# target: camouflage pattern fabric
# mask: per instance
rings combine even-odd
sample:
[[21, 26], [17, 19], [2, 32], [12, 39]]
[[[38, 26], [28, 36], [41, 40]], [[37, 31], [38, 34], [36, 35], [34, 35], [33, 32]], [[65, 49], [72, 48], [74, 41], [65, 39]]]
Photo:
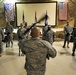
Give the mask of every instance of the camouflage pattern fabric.
[[42, 40], [41, 39], [37, 37], [37, 38], [28, 39], [28, 40], [25, 39], [22, 41], [21, 42], [19, 45], [22, 51], [26, 56], [25, 68], [27, 72], [28, 75], [38, 75], [36, 74], [40, 75], [44, 75], [46, 68], [46, 62], [47, 54], [49, 54], [49, 58], [50, 57], [54, 58], [55, 57], [57, 53], [55, 49], [53, 48], [49, 42]]
[[0, 55], [3, 51], [3, 47], [2, 40], [4, 40], [4, 33], [2, 29], [0, 27]]
[[54, 31], [51, 30], [46, 33], [46, 36], [45, 40], [47, 41], [52, 45], [54, 41], [54, 37], [55, 35]]

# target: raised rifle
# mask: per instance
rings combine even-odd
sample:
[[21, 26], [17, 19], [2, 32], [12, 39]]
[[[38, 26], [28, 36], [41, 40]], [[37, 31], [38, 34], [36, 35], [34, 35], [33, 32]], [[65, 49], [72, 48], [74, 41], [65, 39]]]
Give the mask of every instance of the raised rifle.
[[24, 35], [32, 29], [36, 24], [42, 22], [40, 21], [44, 21], [44, 20], [49, 18], [48, 15], [44, 14], [39, 20], [31, 25], [24, 33]]

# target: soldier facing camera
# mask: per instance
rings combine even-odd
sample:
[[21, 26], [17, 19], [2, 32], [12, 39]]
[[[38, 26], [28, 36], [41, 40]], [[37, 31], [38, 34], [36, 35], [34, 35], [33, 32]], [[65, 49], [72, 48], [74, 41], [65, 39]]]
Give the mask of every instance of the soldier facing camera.
[[69, 23], [69, 22], [68, 20], [66, 26], [64, 26], [64, 43], [63, 48], [65, 48], [66, 47], [66, 43], [67, 43], [67, 48], [69, 48], [69, 45], [71, 36], [73, 29]]

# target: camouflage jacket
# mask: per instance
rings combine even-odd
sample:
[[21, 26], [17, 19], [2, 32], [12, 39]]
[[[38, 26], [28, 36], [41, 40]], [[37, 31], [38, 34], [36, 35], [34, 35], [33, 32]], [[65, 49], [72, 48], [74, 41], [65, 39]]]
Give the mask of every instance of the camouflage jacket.
[[4, 33], [2, 29], [0, 27], [0, 41], [4, 40]]
[[71, 35], [72, 31], [73, 33], [73, 29], [70, 25], [66, 25], [64, 28], [64, 36], [68, 34]]
[[47, 32], [46, 35], [45, 40], [49, 42], [51, 44], [53, 44], [55, 36], [55, 35], [54, 31], [51, 30]]
[[5, 33], [8, 34], [12, 34], [13, 32], [13, 26], [11, 25], [7, 25], [5, 28]]
[[20, 45], [22, 51], [26, 56], [26, 61], [25, 68], [26, 70], [35, 71], [45, 71], [46, 67], [46, 63], [47, 53], [49, 56], [50, 57], [54, 58], [55, 57], [57, 53], [55, 49], [53, 48], [49, 42], [42, 40], [41, 39], [37, 37], [38, 38], [34, 38], [26, 40], [26, 39], [21, 42]]

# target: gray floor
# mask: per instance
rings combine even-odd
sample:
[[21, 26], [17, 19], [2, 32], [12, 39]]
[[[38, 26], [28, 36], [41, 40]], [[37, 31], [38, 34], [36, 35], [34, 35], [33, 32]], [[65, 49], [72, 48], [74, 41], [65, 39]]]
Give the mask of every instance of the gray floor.
[[[57, 55], [56, 58], [52, 59], [51, 57], [50, 60], [47, 60], [46, 67], [46, 74], [44, 75], [76, 75], [76, 56], [74, 57], [71, 56], [72, 50], [72, 43], [70, 43], [70, 48], [69, 49], [67, 48], [62, 48], [63, 42], [64, 41], [59, 42], [54, 42], [53, 46], [55, 47], [57, 51]], [[5, 43], [3, 47], [4, 47], [4, 52], [2, 57], [0, 57], [0, 75], [26, 75], [26, 70], [24, 68], [25, 56], [20, 56], [19, 58], [18, 53], [18, 48], [17, 41], [14, 41], [14, 45], [12, 49], [11, 47], [7, 48], [5, 47]]]

